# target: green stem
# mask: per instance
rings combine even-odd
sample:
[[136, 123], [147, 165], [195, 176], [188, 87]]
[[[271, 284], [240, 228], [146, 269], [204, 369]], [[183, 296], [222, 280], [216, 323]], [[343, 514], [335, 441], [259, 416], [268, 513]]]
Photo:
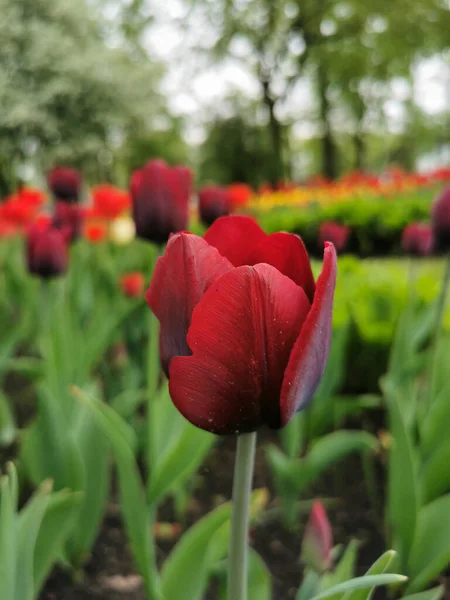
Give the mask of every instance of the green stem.
[[249, 513], [256, 443], [256, 432], [238, 435], [233, 485], [233, 498], [229, 560], [228, 583], [228, 600], [246, 600], [248, 584], [247, 568]]
[[[147, 479], [147, 486], [150, 490], [150, 484], [152, 468], [154, 461], [154, 437], [152, 434], [152, 415], [154, 408], [155, 399], [158, 388], [160, 372], [159, 347], [159, 324], [158, 320], [151, 310], [148, 313], [148, 332], [149, 336], [148, 340], [147, 357]], [[152, 266], [152, 274], [160, 252], [160, 247], [151, 246], [154, 251]]]
[[431, 404], [435, 396], [437, 381], [436, 383], [439, 360], [439, 345], [441, 334], [443, 321], [446, 305], [447, 295], [450, 284], [450, 253], [448, 253], [446, 260], [444, 274], [441, 288], [438, 300], [437, 308], [434, 347], [432, 353], [432, 359], [430, 371], [430, 383], [429, 404]]

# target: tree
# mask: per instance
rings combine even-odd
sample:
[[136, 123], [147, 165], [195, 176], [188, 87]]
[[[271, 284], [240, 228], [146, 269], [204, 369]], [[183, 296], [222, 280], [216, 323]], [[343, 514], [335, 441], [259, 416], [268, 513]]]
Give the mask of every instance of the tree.
[[0, 0], [0, 164], [4, 180], [11, 184], [19, 164], [30, 164], [39, 169], [45, 169], [54, 161], [65, 161], [80, 167], [93, 176], [112, 177], [115, 150], [122, 142], [129, 129], [151, 128], [153, 118], [164, 112], [163, 101], [156, 91], [162, 68], [148, 59], [137, 59], [123, 47], [115, 47], [103, 37], [101, 15], [92, 4], [87, 5], [85, 1], [59, 0]]

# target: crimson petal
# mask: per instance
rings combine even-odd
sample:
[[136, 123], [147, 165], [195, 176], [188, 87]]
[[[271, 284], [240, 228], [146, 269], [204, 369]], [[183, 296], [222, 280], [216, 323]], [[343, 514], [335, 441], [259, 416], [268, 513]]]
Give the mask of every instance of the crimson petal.
[[250, 255], [248, 264], [252, 265], [260, 263], [266, 263], [275, 267], [282, 273], [287, 276], [304, 289], [304, 290], [311, 303], [314, 297], [315, 287], [314, 278], [311, 269], [309, 258], [305, 247], [300, 237], [294, 234], [279, 232], [266, 237], [253, 251]]
[[160, 322], [160, 353], [163, 366], [167, 375], [170, 361], [174, 356], [187, 355], [191, 353], [185, 339], [190, 325], [192, 312], [208, 287], [219, 277], [234, 268], [226, 258], [222, 257], [216, 249], [210, 246], [201, 238], [195, 235], [183, 232], [172, 236], [169, 240], [164, 255], [158, 259], [150, 285], [146, 295], [146, 299], [150, 307]]
[[327, 242], [325, 246], [323, 268], [316, 285], [316, 291], [311, 308], [292, 351], [285, 373], [282, 386], [280, 399], [281, 409], [281, 426], [286, 425], [297, 411], [305, 407], [312, 397], [322, 377], [326, 364], [330, 346], [332, 322], [332, 311], [337, 268], [336, 263], [336, 252], [334, 246]]
[[280, 424], [279, 396], [284, 373], [294, 343], [311, 307], [303, 290], [272, 266], [261, 264], [255, 267], [247, 266], [239, 267], [224, 275], [212, 285], [194, 310], [187, 340], [194, 355], [174, 358], [170, 365], [169, 390], [175, 406], [191, 423], [203, 429], [219, 434], [241, 433], [254, 430], [264, 423], [277, 428]]
[[227, 258], [236, 267], [249, 264], [249, 258], [255, 247], [259, 245], [267, 236], [254, 219], [246, 216], [232, 215], [233, 216], [222, 217], [216, 220], [206, 232], [203, 238], [211, 245], [218, 249], [220, 253]]

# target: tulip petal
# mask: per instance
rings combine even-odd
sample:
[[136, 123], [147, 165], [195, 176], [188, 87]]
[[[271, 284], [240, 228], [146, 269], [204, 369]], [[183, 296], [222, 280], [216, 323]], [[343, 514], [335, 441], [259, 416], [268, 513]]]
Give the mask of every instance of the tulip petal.
[[248, 264], [252, 265], [260, 263], [266, 263], [275, 267], [282, 273], [287, 276], [304, 289], [308, 298], [312, 303], [315, 290], [315, 284], [308, 255], [305, 247], [300, 237], [294, 234], [279, 232], [266, 237], [254, 250], [250, 255]]
[[212, 285], [194, 310], [187, 340], [194, 355], [174, 358], [170, 365], [169, 389], [174, 404], [189, 421], [200, 428], [219, 434], [241, 433], [254, 430], [264, 423], [277, 428], [280, 424], [280, 391], [284, 373], [293, 346], [311, 306], [303, 290], [272, 266], [261, 264], [254, 267], [248, 266], [239, 267], [224, 275]]
[[246, 216], [233, 215], [217, 219], [205, 233], [204, 238], [210, 245], [218, 249], [221, 255], [224, 256], [236, 267], [249, 264], [249, 259], [255, 247], [259, 245], [267, 236], [254, 219]]
[[163, 256], [158, 259], [150, 285], [146, 295], [146, 299], [150, 307], [160, 322], [160, 355], [163, 366], [167, 375], [170, 361], [175, 356], [182, 356], [191, 354], [186, 338], [191, 321], [192, 312], [202, 297], [207, 288], [219, 277], [234, 268], [226, 258], [222, 257], [216, 249], [210, 246], [201, 238], [195, 235], [187, 233], [179, 233], [170, 238]]
[[332, 311], [337, 268], [336, 261], [336, 252], [332, 243], [325, 243], [324, 260], [322, 272], [317, 281], [315, 295], [311, 308], [292, 351], [285, 373], [282, 386], [280, 399], [281, 409], [281, 426], [286, 425], [297, 411], [305, 407], [311, 399], [322, 377], [327, 361], [331, 339], [332, 317]]

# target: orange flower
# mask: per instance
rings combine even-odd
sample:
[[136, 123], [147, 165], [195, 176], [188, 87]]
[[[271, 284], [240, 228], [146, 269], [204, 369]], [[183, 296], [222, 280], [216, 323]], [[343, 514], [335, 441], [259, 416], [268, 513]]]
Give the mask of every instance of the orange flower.
[[85, 224], [84, 231], [84, 237], [90, 242], [94, 244], [102, 242], [106, 237], [108, 233], [108, 227], [104, 222], [100, 221], [89, 221]]

